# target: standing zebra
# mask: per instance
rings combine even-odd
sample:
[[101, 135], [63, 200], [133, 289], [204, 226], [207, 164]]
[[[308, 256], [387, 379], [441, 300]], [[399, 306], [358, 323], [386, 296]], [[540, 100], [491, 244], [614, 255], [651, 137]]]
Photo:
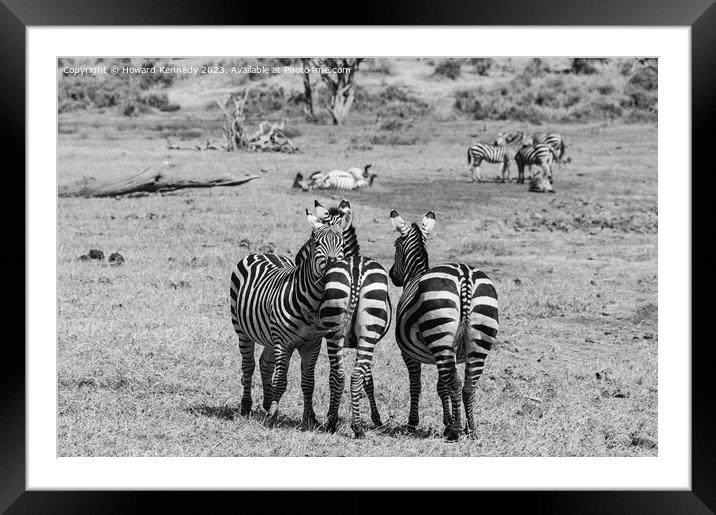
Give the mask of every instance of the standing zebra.
[[[460, 389], [466, 416], [465, 434], [475, 438], [473, 406], [476, 383], [483, 371], [485, 359], [495, 340], [498, 330], [498, 300], [494, 285], [484, 273], [466, 264], [444, 264], [429, 268], [426, 238], [435, 223], [435, 215], [431, 210], [424, 217], [420, 226], [415, 223], [408, 226], [394, 209], [390, 214], [393, 226], [400, 234], [395, 243], [395, 261], [389, 272], [394, 285], [405, 288], [397, 306], [396, 321], [396, 339], [408, 371], [410, 387], [410, 406], [408, 428], [415, 428], [419, 420], [418, 406], [421, 387], [421, 363], [437, 365], [438, 377], [437, 391], [443, 406], [444, 435], [451, 441], [457, 440], [462, 429], [460, 398]], [[465, 362], [465, 378], [463, 387], [457, 372], [457, 363]]]
[[566, 145], [562, 136], [558, 133], [535, 133], [532, 137], [535, 144], [549, 144], [555, 151], [555, 161], [561, 165], [562, 159], [566, 149]]
[[524, 147], [520, 149], [515, 158], [518, 169], [518, 183], [524, 183], [524, 169], [525, 165], [529, 166], [531, 171], [532, 164], [540, 166], [540, 170], [535, 176], [531, 178], [530, 191], [547, 192], [555, 193], [552, 187], [552, 164], [556, 155], [556, 151], [552, 146], [543, 143]]
[[303, 425], [309, 428], [315, 427], [317, 422], [312, 403], [315, 365], [323, 334], [315, 321], [324, 291], [324, 276], [327, 268], [343, 257], [343, 231], [351, 225], [352, 217], [350, 213], [337, 225], [327, 226], [306, 210], [307, 219], [313, 228], [311, 236], [299, 251], [294, 264], [289, 258], [268, 254], [251, 254], [240, 261], [232, 271], [230, 289], [232, 322], [239, 339], [239, 346], [242, 358], [242, 381], [244, 389], [241, 405], [241, 415], [249, 415], [252, 406], [251, 383], [255, 367], [254, 352], [255, 343], [265, 346], [259, 362], [264, 392], [263, 406], [267, 412], [267, 424], [272, 425], [277, 420], [278, 404], [287, 386], [287, 374], [291, 354], [297, 349], [301, 357], [301, 384], [304, 398]]
[[492, 144], [484, 142], [477, 143], [471, 146], [467, 152], [467, 160], [471, 177], [471, 182], [482, 182], [482, 178], [480, 170], [480, 166], [483, 160], [492, 163], [502, 163], [502, 182], [509, 181], [510, 169], [510, 163], [523, 145], [524, 133], [518, 133], [513, 139], [505, 138]]
[[[369, 401], [372, 421], [377, 426], [383, 426], [375, 399], [372, 372], [372, 359], [375, 346], [387, 332], [391, 321], [391, 307], [388, 291], [388, 277], [384, 268], [371, 258], [361, 256], [355, 229], [352, 224], [343, 230], [343, 248], [344, 258], [332, 264], [326, 273], [323, 301], [319, 311], [320, 324], [326, 331], [327, 350], [331, 367], [330, 376], [330, 399], [327, 426], [327, 430], [334, 433], [338, 419], [338, 412], [345, 381], [343, 366], [343, 347], [356, 348], [356, 359], [350, 382], [352, 418], [351, 426], [357, 439], [364, 435], [364, 425], [360, 411], [360, 389], [364, 389]], [[338, 207], [325, 208], [316, 201], [315, 206], [316, 215], [324, 223], [330, 225], [340, 224], [343, 218], [351, 214], [350, 203], [344, 199]]]

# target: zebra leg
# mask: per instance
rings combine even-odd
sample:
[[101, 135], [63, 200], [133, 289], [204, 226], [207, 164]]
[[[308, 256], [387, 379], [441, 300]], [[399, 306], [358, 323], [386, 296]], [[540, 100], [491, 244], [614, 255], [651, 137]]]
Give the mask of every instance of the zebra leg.
[[259, 364], [263, 388], [263, 408], [267, 413], [269, 410], [273, 399], [272, 382], [272, 377], [274, 369], [274, 353], [272, 348], [266, 346], [263, 351], [260, 357]]
[[549, 192], [550, 193], [555, 193], [552, 186], [552, 173], [551, 166], [549, 164], [545, 165], [548, 171], [544, 174], [545, 178], [545, 191]]
[[519, 184], [524, 183], [524, 164], [523, 162], [518, 160], [517, 162], [518, 174], [517, 183]]
[[372, 366], [366, 370], [366, 374], [364, 380], [364, 389], [369, 401], [371, 412], [371, 419], [376, 427], [382, 427], [383, 425], [377, 406], [374, 393], [374, 386], [372, 372]]
[[417, 428], [419, 421], [419, 399], [421, 391], [421, 363], [405, 354], [401, 354], [408, 370], [409, 379], [410, 401], [410, 407], [408, 421], [407, 425], [409, 430], [414, 430]]
[[291, 355], [294, 348], [286, 348], [283, 343], [274, 343], [274, 356], [275, 366], [272, 377], [272, 401], [269, 410], [267, 414], [266, 423], [269, 427], [273, 426], [277, 420], [278, 414], [278, 404], [287, 387], [287, 374]]
[[327, 339], [327, 351], [329, 359], [330, 367], [329, 383], [330, 387], [330, 395], [329, 408], [327, 418], [327, 431], [331, 432], [335, 432], [338, 419], [338, 415], [340, 403], [345, 384], [345, 373], [343, 367], [343, 344], [342, 339], [337, 340]]
[[299, 353], [301, 357], [301, 384], [304, 400], [304, 407], [302, 425], [305, 429], [312, 430], [319, 425], [318, 421], [313, 408], [313, 395], [315, 384], [315, 365], [320, 351], [322, 339], [314, 343], [307, 343], [299, 347]]
[[510, 177], [509, 162], [510, 161], [503, 161], [501, 173], [502, 179], [502, 183], [509, 182]]
[[465, 410], [466, 421], [464, 429], [465, 434], [472, 439], [476, 438], [476, 429], [474, 419], [474, 402], [477, 383], [483, 371], [485, 360], [487, 354], [484, 349], [478, 347], [474, 340], [470, 345], [468, 354], [465, 365], [465, 378], [462, 393], [463, 403]]
[[451, 438], [451, 428], [453, 420], [452, 405], [452, 392], [455, 380], [456, 372], [454, 358], [451, 360], [446, 360], [442, 362], [438, 362], [438, 371], [437, 392], [442, 404], [443, 412], [444, 434], [449, 440], [453, 440], [458, 437]]
[[252, 403], [252, 395], [251, 393], [252, 379], [255, 368], [255, 359], [254, 352], [255, 346], [254, 342], [240, 335], [239, 336], [240, 341], [239, 345], [242, 361], [242, 376], [243, 394], [241, 402], [240, 415], [247, 416], [251, 413]]
[[[354, 368], [351, 377], [351, 390], [352, 426], [356, 438], [362, 437], [365, 431], [364, 427], [365, 425], [362, 419], [360, 409], [360, 403], [361, 395], [365, 385], [365, 377], [371, 374], [370, 370], [374, 348], [376, 344], [373, 338], [359, 337], [356, 352], [356, 358]], [[378, 421], [380, 419], [378, 414]]]

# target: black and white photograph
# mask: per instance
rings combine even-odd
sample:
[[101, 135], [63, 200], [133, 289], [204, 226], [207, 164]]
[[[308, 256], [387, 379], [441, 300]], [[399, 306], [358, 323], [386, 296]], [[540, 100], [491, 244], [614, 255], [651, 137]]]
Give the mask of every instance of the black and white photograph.
[[659, 455], [657, 184], [659, 59], [654, 57], [284, 57], [69, 56], [57, 58], [57, 457], [324, 457], [654, 457]]

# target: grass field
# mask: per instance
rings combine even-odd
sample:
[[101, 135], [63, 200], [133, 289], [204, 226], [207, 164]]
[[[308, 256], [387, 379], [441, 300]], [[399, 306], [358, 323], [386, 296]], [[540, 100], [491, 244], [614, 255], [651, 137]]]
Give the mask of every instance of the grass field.
[[[300, 154], [288, 155], [164, 150], [163, 134], [218, 137], [218, 128], [207, 113], [187, 116], [186, 112], [128, 119], [108, 115], [70, 114], [59, 116], [58, 182], [62, 184], [86, 176], [113, 180], [168, 161], [178, 173], [194, 177], [265, 172], [260, 179], [242, 186], [119, 199], [58, 199], [58, 456], [656, 456], [657, 426], [657, 174], [656, 125], [585, 124], [556, 126], [566, 138], [572, 162], [555, 169], [555, 195], [528, 193], [526, 185], [468, 182], [465, 152], [472, 139], [516, 126], [508, 122], [416, 124], [406, 132], [416, 145], [377, 145], [370, 142], [375, 126], [297, 125]], [[395, 207], [406, 219], [417, 220], [428, 210], [434, 210], [438, 221], [428, 243], [432, 263], [461, 261], [478, 266], [494, 280], [499, 295], [501, 329], [477, 391], [478, 440], [444, 443], [435, 369], [424, 366], [420, 432], [410, 436], [399, 429], [407, 420], [408, 378], [391, 329], [373, 358], [376, 395], [386, 428], [354, 441], [348, 422], [348, 398], [344, 394], [338, 434], [298, 430], [302, 410], [297, 354], [292, 363], [278, 427], [268, 430], [258, 420], [239, 417], [240, 357], [229, 314], [228, 297], [230, 268], [248, 252], [268, 246], [281, 254], [293, 255], [310, 234], [303, 212], [316, 198], [325, 205], [337, 204], [343, 195], [290, 189], [295, 173], [368, 164], [379, 175], [373, 188], [346, 195], [356, 212], [355, 224], [363, 252], [390, 267], [395, 235], [387, 214]], [[317, 365], [316, 412], [324, 420], [328, 402], [328, 360], [323, 349]], [[91, 249], [122, 253], [127, 262], [120, 266], [77, 260]], [[483, 175], [496, 176], [499, 165], [485, 165]], [[261, 391], [258, 369], [254, 378], [255, 403]], [[391, 285], [390, 293], [394, 307], [401, 292]]]

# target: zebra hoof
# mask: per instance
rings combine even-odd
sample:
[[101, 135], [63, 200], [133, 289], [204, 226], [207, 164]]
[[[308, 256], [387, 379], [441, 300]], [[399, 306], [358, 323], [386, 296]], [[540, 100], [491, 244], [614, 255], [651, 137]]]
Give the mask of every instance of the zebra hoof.
[[317, 420], [315, 416], [304, 417], [301, 425], [301, 429], [308, 431], [315, 430], [320, 424], [318, 420]]
[[245, 403], [241, 402], [240, 415], [246, 417], [247, 417], [251, 414], [252, 408], [251, 403]]
[[265, 426], [270, 428], [274, 426], [276, 424], [278, 416], [278, 412], [277, 407], [272, 406], [271, 408], [266, 415], [265, 419], [264, 420], [264, 424]]
[[460, 436], [460, 431], [453, 428], [446, 428], [445, 437], [447, 442], [454, 442], [458, 440]]
[[352, 427], [356, 439], [360, 439], [364, 437], [365, 435], [365, 430], [363, 426], [361, 425], [358, 426], [354, 425]]
[[378, 428], [383, 426], [384, 425], [380, 417], [378, 416], [376, 417], [372, 417], [372, 421], [375, 427]]
[[337, 430], [337, 419], [333, 420], [329, 419], [326, 426], [326, 431], [329, 433], [335, 433]]

